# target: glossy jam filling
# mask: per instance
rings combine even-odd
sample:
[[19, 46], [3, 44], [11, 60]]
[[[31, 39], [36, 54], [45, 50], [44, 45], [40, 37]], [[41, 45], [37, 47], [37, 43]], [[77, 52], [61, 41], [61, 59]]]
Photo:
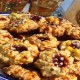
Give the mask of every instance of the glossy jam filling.
[[15, 46], [17, 45], [13, 46], [14, 51], [18, 51], [21, 52], [29, 50], [24, 46]]
[[41, 17], [36, 15], [31, 15], [30, 19], [36, 21], [40, 21]]
[[71, 45], [71, 47], [80, 49], [80, 42], [72, 42]]
[[66, 67], [68, 64], [69, 63], [67, 58], [64, 56], [60, 54], [58, 54], [53, 57], [53, 62], [55, 66], [62, 67]]

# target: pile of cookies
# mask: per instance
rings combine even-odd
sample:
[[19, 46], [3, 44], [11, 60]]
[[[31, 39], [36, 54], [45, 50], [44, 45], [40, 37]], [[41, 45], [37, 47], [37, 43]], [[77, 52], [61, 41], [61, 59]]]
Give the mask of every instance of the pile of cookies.
[[80, 27], [74, 25], [68, 21], [62, 18], [58, 18], [53, 16], [45, 17], [43, 17], [36, 15], [28, 13], [12, 13], [8, 16], [1, 16], [0, 14], [0, 66], [2, 63], [3, 67], [1, 67], [1, 68], [5, 74], [6, 74], [13, 77], [18, 80], [79, 80], [80, 74]]

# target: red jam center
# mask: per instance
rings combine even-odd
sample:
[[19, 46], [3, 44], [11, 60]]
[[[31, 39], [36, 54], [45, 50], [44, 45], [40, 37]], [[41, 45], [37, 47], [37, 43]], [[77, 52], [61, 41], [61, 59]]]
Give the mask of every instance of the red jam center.
[[71, 47], [80, 49], [80, 42], [72, 42], [71, 45]]
[[17, 51], [22, 52], [23, 51], [27, 51], [28, 49], [24, 46], [13, 46], [14, 50]]
[[57, 56], [56, 54], [54, 58], [53, 56], [53, 62], [55, 66], [62, 67], [66, 67], [68, 65], [68, 61], [66, 57], [60, 54], [57, 54]]
[[33, 15], [29, 18], [35, 21], [40, 21], [41, 17], [36, 15]]

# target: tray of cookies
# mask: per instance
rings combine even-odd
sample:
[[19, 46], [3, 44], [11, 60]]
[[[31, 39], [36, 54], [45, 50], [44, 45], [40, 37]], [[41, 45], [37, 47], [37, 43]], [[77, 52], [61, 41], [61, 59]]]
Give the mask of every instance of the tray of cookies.
[[43, 17], [36, 15], [28, 13], [12, 13], [10, 14], [0, 15], [0, 74], [1, 78], [0, 80], [79, 80], [80, 74], [80, 34], [80, 27], [73, 24], [67, 20], [60, 18], [54, 17], [56, 16]]

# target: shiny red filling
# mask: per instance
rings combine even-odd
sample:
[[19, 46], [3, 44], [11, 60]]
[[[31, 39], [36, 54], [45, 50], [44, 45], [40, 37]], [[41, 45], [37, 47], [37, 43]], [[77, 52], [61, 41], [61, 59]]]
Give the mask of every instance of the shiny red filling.
[[14, 50], [15, 51], [19, 51], [20, 52], [29, 50], [24, 46], [13, 46]]
[[53, 62], [55, 66], [62, 67], [66, 67], [68, 64], [69, 63], [67, 58], [64, 56], [60, 54], [58, 54], [53, 57]]

